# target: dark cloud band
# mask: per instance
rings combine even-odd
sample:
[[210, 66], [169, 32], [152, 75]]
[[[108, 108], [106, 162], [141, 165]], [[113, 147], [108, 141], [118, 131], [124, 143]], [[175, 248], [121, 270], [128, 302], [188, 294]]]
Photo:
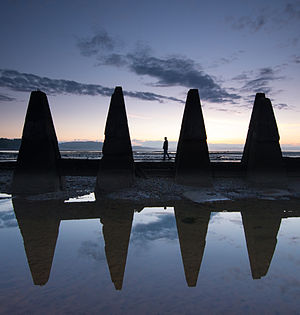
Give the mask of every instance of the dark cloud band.
[[201, 99], [215, 103], [228, 102], [234, 103], [234, 100], [240, 99], [239, 95], [233, 93], [229, 93], [216, 82], [212, 77], [201, 70], [199, 65], [198, 65], [191, 59], [175, 57], [171, 57], [163, 59], [154, 57], [147, 54], [137, 52], [137, 53], [127, 55], [130, 70], [139, 75], [147, 75], [157, 79], [156, 86], [181, 86], [189, 88], [199, 88]]
[[[217, 103], [226, 102], [235, 104], [235, 100], [241, 99], [239, 95], [233, 93], [229, 93], [217, 83], [213, 77], [204, 72], [196, 62], [190, 59], [184, 57], [172, 56], [165, 58], [159, 58], [152, 55], [150, 47], [145, 47], [142, 45], [137, 49], [129, 53], [121, 54], [115, 52], [116, 45], [114, 40], [107, 32], [101, 31], [100, 33], [93, 36], [88, 39], [78, 41], [78, 46], [82, 55], [90, 57], [95, 56], [98, 61], [98, 65], [106, 65], [118, 67], [125, 67], [132, 72], [138, 75], [147, 75], [157, 80], [152, 86], [180, 86], [189, 88], [198, 88], [200, 92], [200, 96], [202, 100]], [[224, 59], [223, 62], [229, 62]]]
[[235, 104], [235, 100], [240, 99], [240, 96], [234, 93], [229, 93], [216, 82], [212, 77], [201, 70], [199, 65], [198, 65], [192, 60], [187, 58], [181, 57], [158, 58], [148, 54], [143, 51], [138, 51], [125, 55], [116, 54], [102, 55], [98, 55], [99, 65], [103, 65], [103, 64], [117, 67], [124, 66], [128, 67], [128, 69], [138, 75], [146, 75], [156, 79], [157, 81], [151, 85], [156, 86], [163, 87], [180, 86], [189, 88], [198, 88], [200, 92], [200, 96], [202, 100], [216, 103], [227, 102]]
[[[70, 80], [52, 79], [45, 77], [41, 77], [33, 74], [23, 73], [13, 70], [6, 70], [0, 69], [0, 87], [19, 92], [30, 92], [38, 89], [44, 91], [45, 93], [54, 95], [67, 94], [84, 95], [95, 96], [99, 95], [104, 96], [111, 96], [114, 90], [113, 88], [105, 87], [100, 85], [90, 84], [85, 84]], [[182, 103], [183, 101], [179, 99], [149, 92], [131, 91], [124, 91], [124, 94], [130, 97], [148, 101], [159, 101], [157, 102], [172, 101]], [[15, 99], [1, 95], [0, 97], [0, 101], [12, 101]]]
[[270, 92], [274, 92], [271, 87], [271, 82], [284, 79], [284, 77], [278, 75], [279, 71], [279, 69], [275, 69], [270, 67], [264, 67], [255, 72], [252, 71], [248, 73], [244, 73], [233, 78], [234, 81], [238, 81], [244, 85], [240, 89], [243, 94], [243, 92], [250, 93], [263, 93], [270, 94]]
[[98, 51], [106, 50], [111, 51], [115, 48], [116, 44], [116, 41], [110, 36], [108, 34], [105, 30], [101, 30], [92, 37], [90, 38], [81, 38], [77, 40], [77, 45], [79, 49], [81, 54], [88, 57], [91, 56], [96, 55], [100, 52]]
[[16, 100], [15, 99], [15, 98], [10, 97], [2, 94], [0, 94], [0, 102], [8, 102]]

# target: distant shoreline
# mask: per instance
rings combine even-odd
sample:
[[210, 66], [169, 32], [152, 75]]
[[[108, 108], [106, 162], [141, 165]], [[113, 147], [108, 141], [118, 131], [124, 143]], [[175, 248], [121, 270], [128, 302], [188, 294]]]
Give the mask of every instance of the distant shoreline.
[[[59, 150], [62, 151], [71, 151], [102, 152], [103, 142], [97, 141], [62, 141], [58, 142]], [[220, 144], [208, 143], [209, 152], [243, 152], [244, 144]], [[16, 139], [0, 138], [0, 151], [18, 151], [21, 144], [21, 139]], [[162, 140], [161, 142], [161, 146], [159, 141], [155, 141], [155, 147], [148, 142], [145, 142], [151, 146], [135, 145], [132, 146], [133, 151], [150, 152], [158, 152], [162, 151]], [[300, 152], [300, 146], [286, 145], [281, 145], [282, 152]], [[169, 152], [176, 152], [177, 143], [169, 141]]]

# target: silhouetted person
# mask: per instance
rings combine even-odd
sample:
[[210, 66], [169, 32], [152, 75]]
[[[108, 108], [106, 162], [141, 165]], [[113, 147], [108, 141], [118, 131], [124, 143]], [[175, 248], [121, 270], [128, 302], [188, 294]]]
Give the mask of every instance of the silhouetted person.
[[163, 154], [163, 159], [164, 161], [167, 155], [169, 160], [170, 159], [171, 159], [168, 153], [168, 142], [167, 137], [163, 138], [165, 139], [163, 144], [164, 156]]

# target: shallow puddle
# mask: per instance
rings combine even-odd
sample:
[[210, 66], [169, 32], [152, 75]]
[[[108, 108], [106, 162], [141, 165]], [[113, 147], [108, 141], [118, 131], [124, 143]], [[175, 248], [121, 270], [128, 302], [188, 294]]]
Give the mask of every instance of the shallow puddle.
[[0, 197], [0, 240], [1, 260], [0, 297], [1, 313], [57, 313], [154, 314], [245, 313], [298, 313], [300, 306], [299, 296], [300, 292], [300, 219], [295, 212], [283, 208], [281, 212], [262, 209], [253, 211], [238, 209], [234, 212], [216, 212], [213, 204], [201, 205], [180, 202], [173, 207], [138, 208], [134, 205], [99, 205], [90, 194], [82, 200], [54, 201], [27, 201], [5, 196]]

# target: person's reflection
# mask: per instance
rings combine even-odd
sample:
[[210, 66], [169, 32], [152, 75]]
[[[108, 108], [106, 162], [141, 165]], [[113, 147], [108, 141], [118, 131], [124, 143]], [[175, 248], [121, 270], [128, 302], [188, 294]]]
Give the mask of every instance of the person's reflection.
[[105, 249], [106, 257], [108, 265], [110, 271], [111, 279], [114, 284], [116, 290], [121, 290], [122, 288], [123, 280], [127, 257], [128, 248], [132, 225], [133, 215], [134, 209], [129, 207], [121, 206], [123, 207], [108, 208], [102, 212], [101, 217], [101, 222], [103, 225], [103, 235], [105, 243]]
[[198, 206], [191, 204], [176, 204], [174, 208], [179, 239], [186, 280], [189, 287], [194, 287], [196, 285], [201, 264], [205, 247], [207, 230], [211, 212], [209, 210], [203, 209]]
[[56, 202], [42, 201], [30, 201], [22, 199], [14, 198], [12, 200], [16, 217], [23, 240], [28, 263], [31, 273], [33, 281], [35, 285], [45, 285], [49, 278], [59, 230], [60, 220], [51, 210], [55, 210]]
[[253, 279], [259, 279], [267, 274], [275, 249], [277, 241], [277, 236], [278, 232], [281, 222], [281, 215], [279, 214], [268, 212], [267, 209], [260, 209], [264, 212], [259, 212], [243, 211], [241, 212], [247, 246], [248, 253], [250, 264], [252, 276]]

